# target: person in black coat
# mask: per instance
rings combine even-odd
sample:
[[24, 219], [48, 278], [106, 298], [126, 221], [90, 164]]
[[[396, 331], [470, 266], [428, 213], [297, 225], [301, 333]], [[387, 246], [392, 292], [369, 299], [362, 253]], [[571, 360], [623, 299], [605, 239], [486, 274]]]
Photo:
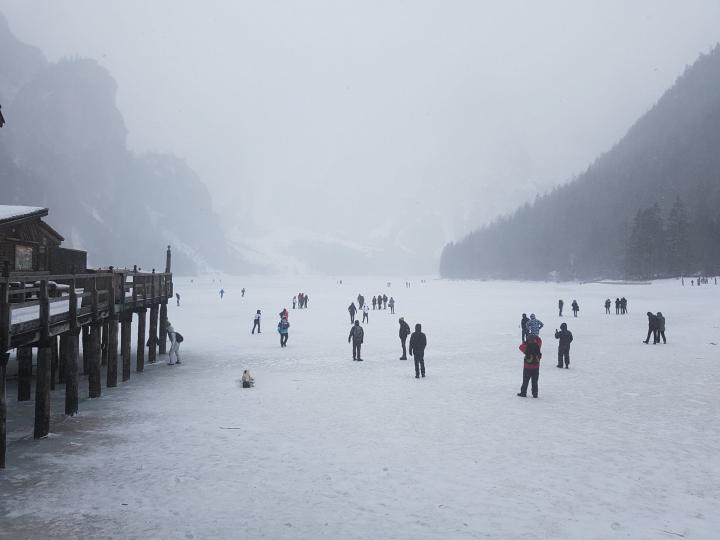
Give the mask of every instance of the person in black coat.
[[643, 343], [648, 344], [651, 336], [652, 334], [654, 344], [657, 344], [659, 340], [658, 332], [659, 328], [659, 321], [656, 315], [651, 312], [647, 312], [648, 322], [648, 333], [646, 339]]
[[407, 360], [406, 340], [411, 331], [409, 326], [402, 316], [399, 319], [399, 337], [401, 342], [402, 350], [402, 355], [399, 360]]
[[564, 301], [561, 299], [558, 301], [559, 317], [562, 317], [562, 313], [564, 305]]
[[415, 378], [419, 378], [420, 376], [425, 377], [424, 353], [427, 343], [426, 335], [421, 331], [422, 329], [421, 324], [415, 324], [415, 331], [411, 336], [409, 346], [409, 354], [414, 357], [415, 371]]
[[526, 341], [528, 333], [527, 327], [527, 323], [529, 319], [525, 313], [523, 313], [522, 316], [520, 324], [521, 330], [521, 340], [523, 343]]
[[573, 340], [573, 336], [571, 332], [567, 330], [567, 323], [562, 323], [560, 327], [560, 331], [555, 330], [555, 338], [559, 340], [558, 357], [558, 361], [557, 368], [563, 368], [563, 360], [564, 362], [564, 367], [568, 370], [570, 359], [569, 353], [570, 349], [570, 344]]
[[579, 310], [579, 305], [576, 300], [573, 300], [572, 304], [571, 305], [574, 316], [575, 317], [577, 317], [577, 314]]
[[350, 343], [352, 339], [352, 343], [353, 361], [362, 361], [361, 354], [361, 347], [364, 341], [364, 333], [363, 329], [360, 325], [359, 321], [356, 320], [354, 324], [351, 328], [348, 339], [348, 343]]

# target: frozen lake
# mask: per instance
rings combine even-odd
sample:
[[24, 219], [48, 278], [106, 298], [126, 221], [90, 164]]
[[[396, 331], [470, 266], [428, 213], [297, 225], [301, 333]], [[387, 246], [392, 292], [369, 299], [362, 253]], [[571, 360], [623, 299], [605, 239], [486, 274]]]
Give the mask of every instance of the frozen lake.
[[[181, 366], [155, 365], [94, 401], [82, 400], [78, 417], [62, 420], [62, 387], [54, 392], [52, 436], [44, 441], [32, 441], [32, 403], [10, 403], [8, 469], [0, 474], [0, 537], [109, 538], [511, 538], [716, 538], [720, 527], [720, 440], [718, 362], [720, 286], [682, 287], [675, 281], [630, 285], [428, 281], [405, 288], [403, 279], [355, 278], [286, 278], [175, 280], [183, 305], [169, 307], [169, 318], [184, 337]], [[545, 324], [539, 400], [516, 398], [522, 375], [519, 321], [522, 312], [535, 313]], [[347, 307], [361, 291], [367, 299], [384, 292], [397, 300], [396, 313], [371, 311], [361, 363], [351, 361]], [[412, 361], [399, 361], [398, 322], [402, 314], [411, 326], [420, 321], [428, 338], [426, 379], [415, 380]], [[564, 320], [574, 334], [570, 370], [555, 369], [557, 345], [551, 334]], [[662, 311], [667, 320], [668, 345], [644, 345], [647, 310]], [[282, 307], [290, 309], [289, 347], [281, 350], [275, 326]], [[628, 297], [629, 315], [604, 315], [603, 300]], [[309, 293], [309, 309], [292, 311], [290, 298], [300, 290]], [[241, 390], [238, 381], [245, 367], [256, 377], [256, 388]], [[263, 334], [250, 336], [253, 312], [263, 309]], [[581, 305], [580, 316], [574, 320], [568, 306], [575, 297]], [[568, 316], [558, 319], [557, 298], [564, 298]]]

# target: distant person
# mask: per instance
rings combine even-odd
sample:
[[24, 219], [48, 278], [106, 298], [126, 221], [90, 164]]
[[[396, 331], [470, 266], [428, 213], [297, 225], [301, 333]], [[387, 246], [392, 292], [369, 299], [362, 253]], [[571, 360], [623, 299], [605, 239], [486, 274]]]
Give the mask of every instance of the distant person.
[[298, 296], [299, 309], [302, 309], [303, 307], [304, 297], [303, 293], [298, 293], [297, 298]]
[[304, 294], [303, 296], [303, 300], [304, 308], [308, 309], [309, 295], [305, 294]]
[[694, 280], [691, 280], [691, 286], [694, 286]]
[[405, 321], [403, 317], [399, 317], [399, 337], [401, 342], [402, 350], [402, 355], [399, 360], [407, 360], [406, 341], [407, 337], [411, 332], [409, 325]]
[[221, 288], [219, 292], [219, 295], [222, 300], [223, 298], [225, 293], [224, 289]]
[[383, 303], [383, 309], [387, 309], [388, 299], [387, 295], [385, 294], [383, 294], [383, 299], [382, 297]]
[[575, 317], [577, 317], [577, 314], [580, 308], [579, 309], [579, 305], [575, 299], [574, 299], [571, 305], [574, 316]]
[[562, 317], [562, 314], [564, 305], [564, 301], [561, 299], [558, 301], [559, 317]]
[[259, 308], [254, 316], [254, 320], [253, 327], [251, 334], [255, 334], [255, 329], [257, 329], [258, 333], [261, 333], [261, 311]]
[[620, 299], [618, 298], [616, 298], [615, 302], [616, 314], [620, 314]]
[[622, 314], [627, 314], [627, 299], [624, 297], [623, 296], [620, 300], [621, 315]]
[[390, 297], [389, 301], [388, 299], [388, 304], [390, 308], [391, 312], [391, 314], [392, 314], [396, 313], [394, 312], [395, 302], [393, 297]]
[[563, 368], [563, 360], [564, 362], [564, 367], [568, 370], [570, 361], [570, 345], [573, 340], [573, 336], [571, 332], [567, 330], [567, 324], [563, 322], [560, 326], [560, 331], [555, 330], [555, 338], [559, 340], [558, 355], [558, 361], [557, 368]]
[[369, 306], [366, 304], [364, 304], [362, 309], [363, 313], [362, 322], [365, 323], [367, 322], [369, 325]]
[[179, 293], [175, 293], [176, 299], [176, 304], [178, 308], [180, 305], [180, 297]]
[[290, 324], [288, 321], [287, 317], [282, 317], [278, 324], [277, 330], [280, 335], [280, 341], [281, 347], [286, 347], [289, 335], [289, 330]]
[[[354, 325], [351, 328], [348, 339], [349, 344], [352, 340], [353, 361], [362, 361], [361, 354], [361, 346], [364, 340], [364, 330], [360, 325], [359, 321], [355, 321]], [[364, 309], [368, 309], [368, 305], [364, 305]]]
[[666, 323], [665, 318], [661, 312], [657, 312], [656, 316], [658, 321], [658, 332], [657, 330], [658, 337], [657, 342], [659, 343], [661, 337], [664, 345], [666, 343], [665, 330], [665, 325]]
[[526, 324], [528, 336], [538, 336], [540, 331], [544, 325], [539, 319], [536, 319], [535, 314], [531, 314], [529, 319]]
[[242, 387], [245, 388], [252, 388], [254, 385], [254, 379], [251, 375], [249, 371], [250, 370], [244, 370], [242, 378]]
[[349, 304], [348, 310], [350, 315], [351, 324], [355, 323], [355, 315], [357, 311], [357, 309], [355, 306], [354, 302], [351, 302], [350, 306]]
[[527, 323], [529, 319], [525, 313], [523, 313], [522, 316], [520, 323], [521, 333], [521, 339], [523, 343], [526, 341], [528, 333], [527, 327]]
[[375, 296], [373, 296], [371, 301], [372, 305], [372, 309], [375, 310], [376, 308], [377, 300]]
[[169, 351], [169, 356], [168, 365], [181, 364], [179, 352], [180, 345], [183, 340], [183, 336], [178, 332], [176, 332], [173, 326], [168, 319], [166, 328], [171, 344]]
[[245, 298], [244, 297], [246, 290], [244, 287], [241, 290], [241, 297]]
[[292, 303], [292, 309], [295, 310], [296, 308], [297, 296], [293, 296]]
[[289, 313], [287, 309], [288, 308], [285, 308], [278, 314], [281, 319], [283, 318], [288, 319], [289, 317]]
[[659, 323], [657, 316], [651, 312], [647, 312], [648, 322], [648, 333], [646, 339], [643, 343], [648, 344], [650, 339], [651, 334], [653, 337], [653, 343], [656, 344], [658, 343], [659, 339], [658, 333]]
[[526, 397], [528, 384], [532, 382], [531, 390], [533, 398], [538, 398], [538, 392], [539, 367], [542, 356], [540, 347], [542, 342], [537, 335], [529, 335], [527, 341], [521, 344], [519, 348], [524, 353], [523, 380], [520, 391], [517, 395], [521, 397]]
[[426, 335], [421, 331], [422, 329], [421, 324], [415, 324], [415, 332], [410, 336], [409, 350], [409, 354], [414, 357], [415, 373], [415, 378], [419, 378], [420, 376], [425, 377], [425, 373], [424, 354], [427, 343]]
[[365, 298], [361, 295], [363, 294], [358, 294], [357, 300], [358, 304], [358, 309], [361, 310], [363, 309], [364, 303]]
[[606, 314], [610, 314], [610, 311], [612, 303], [610, 299], [606, 299], [604, 306], [605, 306], [605, 310]]

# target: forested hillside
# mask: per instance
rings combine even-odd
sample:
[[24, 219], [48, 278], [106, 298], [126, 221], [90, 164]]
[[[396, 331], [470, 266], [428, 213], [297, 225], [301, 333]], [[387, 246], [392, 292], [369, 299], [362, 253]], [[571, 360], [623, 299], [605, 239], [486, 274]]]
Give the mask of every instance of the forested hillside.
[[36, 48], [20, 43], [14, 36], [0, 13], [0, 100], [7, 123], [0, 131], [0, 203], [50, 207], [49, 222], [66, 237], [65, 246], [89, 250], [89, 264], [122, 266], [137, 264], [146, 269], [163, 266], [165, 245], [175, 246], [174, 271], [190, 273], [207, 266], [232, 271], [240, 268], [240, 264], [226, 249], [224, 233], [212, 209], [210, 196], [205, 186], [183, 160], [171, 155], [135, 155], [128, 150], [126, 142], [127, 128], [115, 102], [117, 85], [110, 74], [95, 61], [86, 59], [68, 59], [49, 64]]
[[711, 52], [700, 57], [644, 116], [640, 118], [617, 145], [601, 157], [576, 179], [520, 208], [515, 213], [446, 246], [441, 257], [440, 271], [442, 276], [451, 278], [564, 279], [625, 278], [646, 278], [696, 273], [720, 274], [720, 107], [720, 49], [719, 45]]

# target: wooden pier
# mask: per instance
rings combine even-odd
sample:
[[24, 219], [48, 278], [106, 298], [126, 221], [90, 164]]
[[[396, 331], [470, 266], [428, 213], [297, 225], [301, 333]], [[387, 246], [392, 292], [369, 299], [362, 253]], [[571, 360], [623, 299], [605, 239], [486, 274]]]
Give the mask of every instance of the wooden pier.
[[[80, 370], [88, 374], [89, 398], [99, 398], [102, 392], [101, 367], [107, 362], [105, 387], [116, 387], [119, 375], [124, 382], [131, 377], [131, 335], [133, 318], [137, 316], [137, 333], [136, 371], [143, 372], [146, 346], [148, 363], [156, 362], [157, 354], [166, 353], [167, 335], [167, 302], [173, 295], [170, 249], [168, 245], [165, 273], [145, 272], [110, 268], [106, 271], [60, 274], [54, 275], [47, 272], [10, 272], [7, 262], [0, 278], [0, 468], [5, 468], [7, 414], [6, 373], [11, 350], [16, 349], [18, 366], [18, 401], [31, 401], [33, 370], [33, 349], [37, 349], [37, 366], [35, 374], [35, 410], [34, 437], [38, 439], [47, 436], [50, 430], [50, 393], [59, 383], [65, 386], [65, 415], [77, 414], [79, 402], [78, 391]], [[149, 334], [146, 338], [146, 315], [150, 309]], [[79, 366], [81, 342], [83, 351], [83, 366]]]

